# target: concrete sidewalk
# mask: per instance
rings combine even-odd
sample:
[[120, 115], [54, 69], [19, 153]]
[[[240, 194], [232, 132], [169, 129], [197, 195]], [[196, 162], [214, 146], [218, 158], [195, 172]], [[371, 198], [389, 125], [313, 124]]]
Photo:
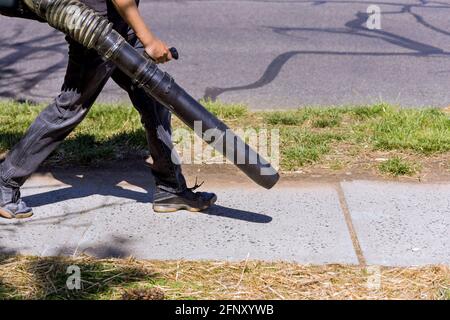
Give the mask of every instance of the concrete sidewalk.
[[119, 173], [99, 170], [87, 173], [62, 171], [45, 176], [34, 176], [23, 188], [24, 199], [36, 209], [34, 218], [21, 221], [0, 220], [0, 252], [39, 255], [77, 255], [85, 253], [101, 257], [132, 257], [150, 259], [213, 259], [241, 260], [245, 259], [284, 260], [307, 264], [339, 263], [350, 264], [405, 265], [450, 264], [450, 183], [428, 184], [369, 181], [352, 181], [313, 183], [283, 181], [273, 190], [268, 191], [246, 183], [228, 183], [224, 186], [207, 177], [206, 188], [220, 195], [216, 206], [204, 213], [181, 212], [168, 214], [155, 214], [151, 209], [151, 189], [147, 174], [141, 171]]

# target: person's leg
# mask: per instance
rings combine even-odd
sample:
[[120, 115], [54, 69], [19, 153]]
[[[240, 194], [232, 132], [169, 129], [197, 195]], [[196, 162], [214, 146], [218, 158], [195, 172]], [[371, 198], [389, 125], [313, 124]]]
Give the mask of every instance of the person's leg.
[[156, 185], [170, 190], [174, 192], [180, 192], [186, 189], [186, 182], [180, 164], [176, 163], [172, 160], [172, 156], [176, 157], [176, 152], [171, 140], [171, 112], [153, 98], [148, 96], [142, 89], [133, 89], [128, 91], [131, 101], [140, 114], [142, 123], [146, 132], [146, 136], [152, 161], [150, 163], [150, 167], [154, 177]]
[[30, 127], [24, 136], [10, 151], [0, 166], [0, 216], [8, 218], [21, 218], [31, 216], [32, 212], [20, 199], [20, 188], [26, 180], [84, 118], [113, 71], [114, 67], [109, 63], [102, 60], [95, 52], [85, 49], [80, 45], [68, 39], [69, 45], [69, 62], [61, 92], [55, 100], [47, 108], [43, 110]]
[[[159, 102], [145, 92], [143, 89], [135, 87], [130, 79], [119, 70], [115, 70], [111, 78], [120, 86], [127, 91], [134, 106], [140, 114], [143, 125], [145, 129], [151, 157], [152, 157], [151, 169], [155, 178], [156, 188], [153, 207], [155, 211], [174, 211], [182, 209], [197, 211], [205, 209], [211, 205], [216, 201], [216, 196], [210, 193], [200, 192], [194, 193], [195, 188], [187, 188], [185, 179], [182, 173], [180, 164], [173, 161], [177, 156], [171, 140], [171, 112]], [[131, 30], [127, 40], [139, 51], [143, 53], [144, 49], [142, 45]]]
[[[171, 112], [151, 96], [147, 95], [143, 89], [137, 88], [133, 85], [129, 77], [117, 69], [112, 75], [112, 79], [123, 89], [129, 94], [130, 99], [134, 106], [140, 114], [141, 120], [146, 132], [146, 136], [149, 148], [150, 154], [153, 160], [150, 166], [157, 186], [162, 186], [176, 192], [183, 191], [186, 187], [186, 182], [181, 169], [180, 165], [172, 161], [172, 152], [176, 152], [171, 144]], [[144, 51], [142, 44], [137, 39], [134, 33], [131, 30], [127, 39], [135, 48], [143, 53]]]

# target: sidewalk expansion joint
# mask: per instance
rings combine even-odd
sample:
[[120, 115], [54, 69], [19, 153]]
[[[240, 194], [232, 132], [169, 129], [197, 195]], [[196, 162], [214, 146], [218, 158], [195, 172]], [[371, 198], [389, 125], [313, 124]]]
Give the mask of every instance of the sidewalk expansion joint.
[[367, 265], [356, 231], [354, 227], [350, 212], [345, 196], [345, 194], [340, 183], [339, 182], [335, 184], [336, 190], [338, 194], [340, 206], [344, 215], [344, 216], [354, 249], [360, 266], [364, 267]]

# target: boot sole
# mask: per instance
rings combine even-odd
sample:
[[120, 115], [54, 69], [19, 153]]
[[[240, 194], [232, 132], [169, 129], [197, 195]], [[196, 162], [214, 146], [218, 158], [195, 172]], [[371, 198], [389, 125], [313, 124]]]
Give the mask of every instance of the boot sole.
[[1, 208], [0, 209], [0, 217], [2, 217], [8, 219], [23, 219], [28, 218], [34, 215], [32, 211], [31, 212], [19, 214], [13, 215], [7, 211], [6, 211]]
[[168, 213], [175, 212], [181, 210], [185, 210], [191, 212], [199, 212], [203, 210], [205, 210], [214, 204], [217, 200], [217, 196], [214, 196], [210, 201], [210, 203], [201, 208], [193, 207], [186, 205], [169, 204], [167, 205], [153, 205], [153, 211], [157, 213]]

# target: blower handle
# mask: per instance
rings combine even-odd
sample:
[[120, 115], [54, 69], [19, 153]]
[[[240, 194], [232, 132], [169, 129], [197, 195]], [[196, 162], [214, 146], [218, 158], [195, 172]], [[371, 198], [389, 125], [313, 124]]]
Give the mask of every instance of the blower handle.
[[[170, 49], [169, 47], [169, 50], [171, 54], [173, 59], [178, 60], [179, 58], [179, 54], [176, 48], [175, 47], [171, 47]], [[153, 61], [155, 60], [146, 53], [148, 52], [144, 52], [144, 57], [148, 58], [146, 59], [151, 59]]]

